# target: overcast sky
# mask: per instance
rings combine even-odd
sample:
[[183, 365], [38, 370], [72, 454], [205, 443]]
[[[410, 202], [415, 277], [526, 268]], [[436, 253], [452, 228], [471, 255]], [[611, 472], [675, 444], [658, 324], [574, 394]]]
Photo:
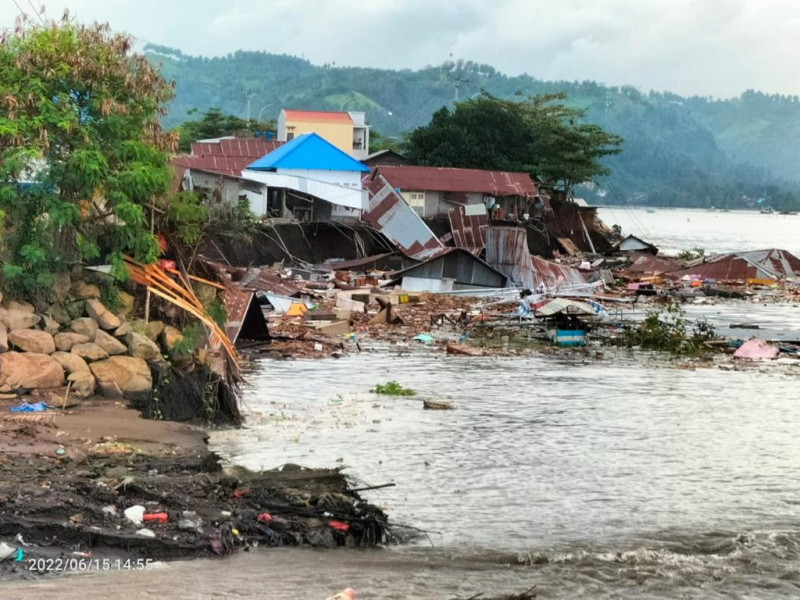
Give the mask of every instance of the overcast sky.
[[[82, 21], [108, 21], [114, 29], [127, 31], [141, 40], [176, 47], [189, 54], [222, 55], [240, 49], [301, 55], [315, 63], [396, 68], [417, 68], [455, 58], [487, 63], [508, 74], [528, 73], [542, 79], [592, 79], [608, 84], [630, 84], [641, 88], [726, 97], [736, 95], [749, 88], [772, 92], [800, 94], [800, 0], [45, 0], [48, 15], [60, 16], [65, 8]], [[32, 14], [31, 3], [38, 7], [44, 0], [0, 0], [0, 24], [12, 27], [19, 6]]]

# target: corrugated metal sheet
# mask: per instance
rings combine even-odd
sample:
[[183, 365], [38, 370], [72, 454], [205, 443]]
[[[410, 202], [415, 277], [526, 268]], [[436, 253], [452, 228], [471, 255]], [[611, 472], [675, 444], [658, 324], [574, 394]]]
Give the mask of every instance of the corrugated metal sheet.
[[531, 260], [533, 267], [535, 285], [535, 289], [541, 289], [551, 292], [580, 291], [594, 291], [594, 287], [586, 282], [582, 274], [575, 268], [563, 265], [534, 256], [532, 256]]
[[529, 174], [525, 173], [466, 169], [410, 166], [382, 166], [376, 170], [389, 182], [392, 187], [404, 190], [434, 191], [449, 193], [480, 193], [499, 197], [508, 196], [519, 196], [531, 199], [537, 194], [537, 189]]
[[423, 260], [442, 250], [444, 246], [441, 242], [419, 216], [382, 176], [373, 174], [364, 179], [364, 186], [369, 194], [369, 208], [362, 215], [363, 220], [367, 222], [393, 242], [405, 255], [418, 260]]
[[697, 265], [670, 272], [670, 276], [678, 278], [687, 275], [694, 275], [707, 279], [713, 279], [721, 281], [742, 281], [753, 278], [764, 279], [779, 279], [800, 276], [800, 259], [787, 251], [779, 249], [766, 250], [731, 253], [712, 257]]
[[537, 283], [527, 241], [527, 232], [524, 228], [504, 226], [486, 228], [486, 261], [493, 267], [506, 275], [509, 280], [509, 285], [533, 290], [537, 287]]
[[497, 288], [506, 287], [508, 279], [505, 275], [484, 261], [464, 249], [458, 248], [450, 248], [423, 262], [393, 274], [392, 277], [406, 276], [423, 279], [441, 279], [445, 278], [454, 279], [457, 284], [475, 286]]
[[474, 254], [478, 254], [486, 245], [486, 230], [488, 227], [488, 214], [484, 211], [483, 215], [467, 215], [464, 206], [459, 206], [449, 210], [449, 219], [454, 241], [457, 247], [465, 248]]
[[631, 274], [636, 274], [640, 273], [644, 274], [663, 273], [673, 271], [678, 265], [678, 261], [655, 256], [648, 254], [639, 254], [631, 264], [625, 270]]
[[596, 315], [595, 310], [588, 304], [583, 302], [571, 300], [564, 298], [555, 298], [535, 311], [538, 316], [551, 316], [562, 313], [571, 314]]
[[230, 176], [239, 177], [251, 160], [245, 157], [228, 157], [217, 155], [195, 156], [189, 155], [172, 158], [171, 163], [181, 174], [186, 169], [195, 169], [218, 174]]
[[222, 293], [223, 303], [227, 317], [225, 328], [226, 333], [231, 342], [235, 344], [241, 331], [247, 313], [251, 302], [255, 299], [255, 294], [251, 291], [233, 287], [229, 287]]
[[254, 267], [248, 269], [240, 281], [238, 282], [241, 287], [250, 290], [260, 292], [269, 292], [285, 296], [298, 296], [304, 289], [290, 280], [283, 279], [277, 274], [266, 267], [258, 268]]

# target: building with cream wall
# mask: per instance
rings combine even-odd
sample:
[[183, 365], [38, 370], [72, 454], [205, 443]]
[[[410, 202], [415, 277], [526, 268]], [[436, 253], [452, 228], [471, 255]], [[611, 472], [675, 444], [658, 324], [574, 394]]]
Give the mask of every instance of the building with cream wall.
[[365, 113], [356, 111], [346, 112], [311, 111], [287, 109], [282, 109], [279, 115], [277, 125], [277, 140], [283, 142], [290, 141], [296, 137], [308, 133], [315, 133], [343, 151], [349, 154], [358, 160], [366, 158], [369, 153], [369, 127], [365, 122]]

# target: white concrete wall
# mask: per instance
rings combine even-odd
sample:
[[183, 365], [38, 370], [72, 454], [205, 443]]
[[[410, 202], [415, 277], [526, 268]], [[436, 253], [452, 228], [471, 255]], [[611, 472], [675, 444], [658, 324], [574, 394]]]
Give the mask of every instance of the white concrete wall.
[[[360, 173], [351, 172], [318, 171], [296, 170], [284, 170], [280, 172], [258, 171], [246, 170], [242, 172], [242, 178], [255, 182], [262, 183], [271, 188], [283, 188], [293, 190], [319, 198], [332, 204], [350, 208], [358, 211], [365, 210], [368, 202], [366, 192], [361, 189]], [[336, 175], [329, 176], [327, 180], [303, 176], [303, 174], [332, 174]]]

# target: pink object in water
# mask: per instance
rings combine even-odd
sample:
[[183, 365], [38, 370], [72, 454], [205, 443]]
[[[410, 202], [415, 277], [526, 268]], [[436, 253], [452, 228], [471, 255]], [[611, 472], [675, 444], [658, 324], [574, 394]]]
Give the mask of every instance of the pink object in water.
[[768, 359], [776, 359], [779, 353], [778, 348], [769, 345], [765, 342], [757, 338], [751, 338], [735, 351], [734, 358], [755, 360]]

